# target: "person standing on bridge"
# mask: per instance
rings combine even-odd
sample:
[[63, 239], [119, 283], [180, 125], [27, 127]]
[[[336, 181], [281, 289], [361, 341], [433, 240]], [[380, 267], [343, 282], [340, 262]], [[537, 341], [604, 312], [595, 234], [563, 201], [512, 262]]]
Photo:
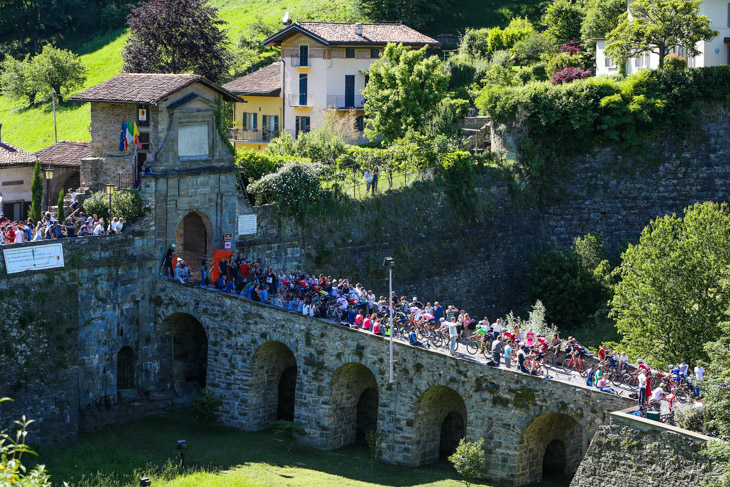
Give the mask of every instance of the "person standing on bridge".
[[448, 328], [450, 341], [450, 355], [453, 356], [455, 355], [456, 342], [459, 335], [458, 325], [456, 321], [456, 316], [452, 314], [451, 320], [448, 324]]
[[160, 276], [163, 276], [163, 268], [165, 273], [165, 277], [172, 277], [173, 273], [172, 266], [172, 260], [173, 254], [175, 250], [176, 245], [173, 243], [167, 250], [163, 259], [160, 269]]

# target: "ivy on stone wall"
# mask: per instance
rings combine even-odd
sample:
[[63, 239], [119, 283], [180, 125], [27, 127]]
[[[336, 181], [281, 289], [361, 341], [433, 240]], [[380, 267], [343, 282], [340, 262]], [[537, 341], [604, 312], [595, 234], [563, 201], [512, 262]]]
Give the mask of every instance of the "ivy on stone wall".
[[234, 145], [230, 141], [226, 132], [225, 124], [224, 105], [221, 97], [219, 96], [215, 99], [217, 107], [215, 111], [216, 128], [220, 137], [233, 155], [237, 154], [236, 153]]
[[703, 106], [710, 103], [727, 103], [730, 99], [730, 66], [712, 67], [677, 71], [667, 70], [643, 70], [624, 79], [608, 77], [596, 77], [567, 84], [533, 83], [518, 87], [491, 86], [485, 89], [476, 102], [480, 110], [493, 118], [496, 126], [503, 125], [519, 135], [520, 164], [529, 177], [539, 183], [549, 174], [566, 167], [565, 161], [584, 154], [601, 145], [617, 145], [637, 153], [647, 148], [650, 140], [662, 137], [684, 137], [696, 123]]

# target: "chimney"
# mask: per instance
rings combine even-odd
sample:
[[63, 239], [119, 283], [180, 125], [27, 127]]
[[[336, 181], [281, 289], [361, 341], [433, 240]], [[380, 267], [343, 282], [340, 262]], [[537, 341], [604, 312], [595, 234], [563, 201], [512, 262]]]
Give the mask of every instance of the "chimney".
[[291, 24], [292, 22], [290, 16], [289, 11], [287, 11], [283, 14], [282, 21], [283, 26], [287, 26]]
[[363, 33], [363, 27], [362, 23], [355, 23], [354, 26], [355, 33], [359, 36], [362, 37]]

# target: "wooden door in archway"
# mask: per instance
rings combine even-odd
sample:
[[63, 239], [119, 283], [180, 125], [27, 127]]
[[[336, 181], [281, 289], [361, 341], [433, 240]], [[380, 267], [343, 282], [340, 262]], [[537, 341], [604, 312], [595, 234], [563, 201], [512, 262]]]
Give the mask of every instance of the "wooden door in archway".
[[190, 268], [192, 280], [196, 281], [200, 281], [201, 277], [200, 270], [200, 265], [203, 255], [208, 254], [208, 234], [204, 220], [198, 213], [188, 213], [179, 225], [177, 232], [176, 239], [178, 243], [178, 256], [183, 259]]

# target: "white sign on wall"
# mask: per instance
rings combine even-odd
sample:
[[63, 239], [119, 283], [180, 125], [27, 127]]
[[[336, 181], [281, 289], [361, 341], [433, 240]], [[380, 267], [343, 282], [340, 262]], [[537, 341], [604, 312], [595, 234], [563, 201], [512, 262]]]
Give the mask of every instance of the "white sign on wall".
[[238, 220], [238, 235], [249, 235], [257, 233], [257, 214], [249, 214], [247, 215], [239, 215]]
[[6, 269], [8, 274], [16, 273], [31, 270], [42, 270], [46, 269], [64, 267], [63, 246], [59, 243], [57, 244], [31, 246], [19, 248], [3, 249], [4, 258]]

